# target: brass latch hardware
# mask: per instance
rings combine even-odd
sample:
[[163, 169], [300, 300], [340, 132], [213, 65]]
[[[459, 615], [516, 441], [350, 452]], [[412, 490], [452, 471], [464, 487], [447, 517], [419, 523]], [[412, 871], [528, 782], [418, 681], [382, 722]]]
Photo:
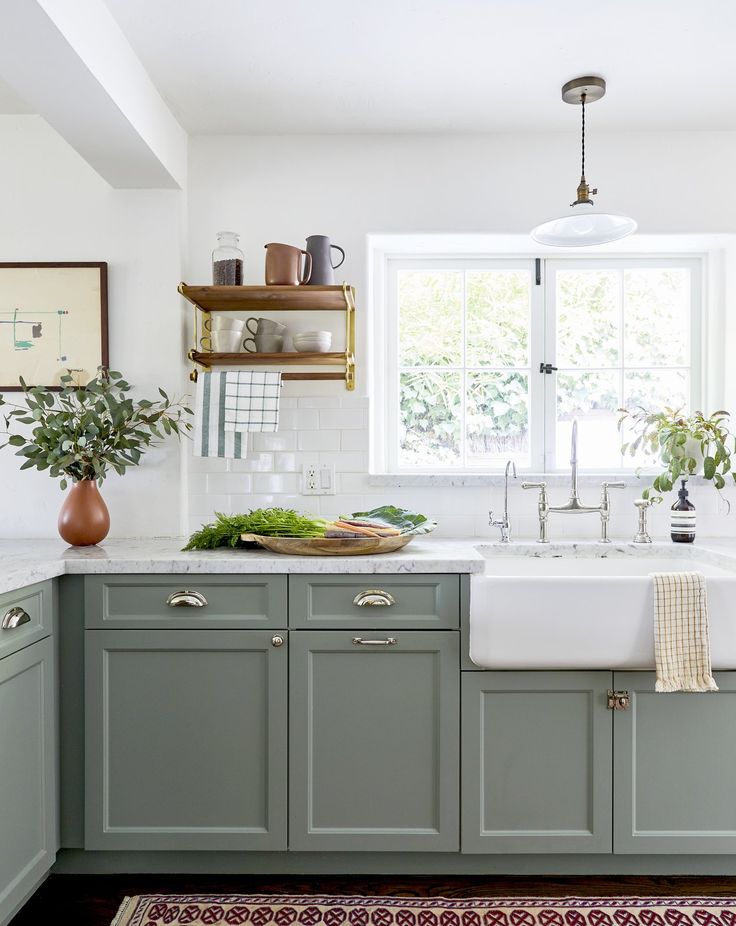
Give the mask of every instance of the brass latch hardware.
[[616, 711], [623, 711], [628, 709], [630, 705], [630, 696], [628, 691], [622, 690], [617, 691], [609, 689], [607, 692], [607, 708]]

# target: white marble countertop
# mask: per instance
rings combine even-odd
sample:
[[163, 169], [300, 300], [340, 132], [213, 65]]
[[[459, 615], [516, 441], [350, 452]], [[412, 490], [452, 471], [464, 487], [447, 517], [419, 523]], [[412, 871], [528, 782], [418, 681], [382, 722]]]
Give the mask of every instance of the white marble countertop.
[[419, 537], [397, 553], [348, 557], [280, 555], [261, 550], [181, 551], [186, 541], [182, 538], [148, 538], [142, 539], [108, 540], [95, 547], [74, 548], [66, 546], [62, 540], [0, 541], [0, 593], [66, 574], [276, 574], [293, 573], [326, 574], [477, 573], [483, 571], [484, 560], [470, 541]]
[[680, 557], [736, 569], [736, 538], [699, 539], [692, 545], [655, 542], [649, 546], [617, 541], [605, 546], [595, 541], [557, 541], [545, 545], [522, 540], [506, 544], [481, 538], [467, 539], [429, 538], [417, 538], [402, 550], [392, 554], [343, 557], [316, 557], [276, 555], [266, 551], [228, 550], [183, 552], [184, 539], [180, 538], [155, 538], [109, 540], [96, 547], [70, 548], [59, 539], [40, 540], [0, 541], [0, 594], [65, 574], [276, 574], [293, 573], [322, 574], [483, 573], [486, 557], [574, 557], [585, 558], [607, 556]]

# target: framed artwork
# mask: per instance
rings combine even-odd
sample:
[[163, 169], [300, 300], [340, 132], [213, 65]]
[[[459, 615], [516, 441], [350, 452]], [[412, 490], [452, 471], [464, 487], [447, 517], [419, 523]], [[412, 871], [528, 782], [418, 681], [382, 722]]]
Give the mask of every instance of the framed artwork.
[[107, 262], [95, 263], [0, 263], [0, 391], [20, 391], [19, 376], [30, 385], [60, 388], [60, 378], [68, 370], [85, 383], [94, 377], [98, 366], [108, 364], [107, 289]]

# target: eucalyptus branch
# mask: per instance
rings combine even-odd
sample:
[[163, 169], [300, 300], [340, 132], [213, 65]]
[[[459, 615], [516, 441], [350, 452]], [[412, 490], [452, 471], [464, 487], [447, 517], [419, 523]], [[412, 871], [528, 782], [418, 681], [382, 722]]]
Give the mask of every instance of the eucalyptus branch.
[[[101, 484], [110, 468], [122, 476], [129, 466], [138, 466], [146, 449], [173, 434], [179, 437], [191, 429], [191, 411], [182, 400], [172, 399], [160, 388], [160, 399], [134, 401], [127, 396], [131, 386], [120, 373], [100, 367], [97, 376], [84, 386], [76, 385], [70, 372], [61, 377], [62, 388], [57, 392], [36, 386], [28, 386], [21, 377], [20, 383], [24, 394], [25, 406], [8, 402], [0, 394], [0, 405], [9, 437], [0, 448], [9, 445], [18, 448], [15, 455], [25, 458], [21, 469], [47, 470], [53, 478], [60, 478], [60, 487], [65, 490], [69, 479], [76, 481], [96, 479]], [[31, 436], [11, 431], [12, 422], [31, 426]]]

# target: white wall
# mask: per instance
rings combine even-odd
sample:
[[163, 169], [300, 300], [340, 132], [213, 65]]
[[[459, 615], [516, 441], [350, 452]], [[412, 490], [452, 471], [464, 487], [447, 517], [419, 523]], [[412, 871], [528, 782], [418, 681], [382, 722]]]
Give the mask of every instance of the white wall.
[[[103, 491], [112, 515], [112, 536], [177, 534], [180, 529], [181, 489], [191, 505], [184, 526], [193, 529], [217, 510], [240, 510], [262, 504], [287, 504], [331, 514], [388, 501], [411, 505], [439, 516], [445, 534], [487, 534], [485, 510], [501, 501], [498, 488], [383, 488], [370, 485], [366, 476], [368, 453], [366, 369], [368, 233], [524, 233], [541, 218], [557, 213], [569, 200], [577, 180], [576, 134], [479, 137], [204, 137], [191, 139], [188, 192], [113, 191], [41, 119], [31, 116], [0, 117], [0, 175], [4, 179], [0, 201], [0, 260], [107, 260], [110, 266], [110, 361], [145, 393], [160, 385], [174, 392], [185, 388], [185, 326], [192, 319], [176, 292], [177, 281], [208, 282], [214, 232], [227, 227], [241, 232], [246, 256], [246, 282], [263, 282], [263, 243], [276, 239], [299, 244], [309, 233], [329, 234], [349, 255], [338, 274], [358, 286], [358, 391], [351, 395], [338, 383], [285, 385], [283, 392], [283, 429], [276, 435], [254, 435], [251, 458], [243, 463], [193, 460], [185, 445], [183, 483], [176, 442], [148, 454], [141, 469], [108, 480]], [[589, 146], [590, 179], [601, 188], [600, 205], [636, 215], [644, 234], [736, 232], [736, 184], [729, 170], [736, 154], [736, 133], [595, 136]], [[0, 454], [0, 537], [54, 536], [61, 492], [47, 475], [20, 471], [8, 448]], [[311, 499], [298, 494], [301, 463], [315, 458], [336, 464], [339, 495]], [[734, 519], [718, 518], [716, 500], [703, 492], [697, 503], [708, 533], [733, 532]], [[534, 534], [533, 500], [519, 491], [511, 499], [518, 535]], [[629, 536], [633, 522], [632, 491], [614, 498], [614, 535]], [[733, 313], [726, 313], [725, 351], [736, 342]], [[576, 522], [573, 531], [593, 533], [595, 524]], [[664, 510], [655, 515], [664, 530]]]
[[[141, 394], [155, 396], [158, 384], [178, 395], [183, 388], [184, 313], [175, 287], [181, 276], [183, 194], [170, 191], [113, 191], [41, 118], [34, 116], [0, 116], [0, 261], [107, 261], [109, 265], [109, 325], [111, 366], [124, 372]], [[148, 453], [142, 468], [130, 470], [123, 479], [113, 474], [105, 483], [103, 493], [111, 513], [111, 536], [169, 535], [179, 533], [180, 501], [180, 455], [175, 441]], [[19, 470], [19, 462], [10, 447], [0, 452], [0, 536], [6, 538], [55, 536], [58, 513], [63, 497], [56, 482], [45, 473]], [[11, 392], [4, 397], [15, 402]]]
[[[237, 511], [263, 504], [284, 504], [332, 515], [387, 502], [411, 505], [438, 517], [444, 534], [493, 536], [487, 525], [487, 508], [502, 504], [498, 487], [417, 488], [372, 486], [366, 476], [368, 452], [366, 362], [368, 294], [367, 235], [386, 233], [479, 233], [526, 234], [533, 225], [564, 210], [577, 184], [577, 137], [572, 134], [469, 137], [356, 136], [198, 137], [190, 140], [187, 280], [198, 283], [209, 280], [209, 256], [217, 229], [239, 230], [245, 254], [245, 282], [263, 283], [263, 244], [268, 241], [303, 242], [307, 234], [327, 234], [347, 251], [347, 261], [337, 274], [358, 286], [358, 391], [352, 396], [338, 384], [287, 384], [283, 391], [285, 411], [280, 434], [254, 436], [255, 453], [246, 462], [195, 461], [189, 479], [191, 530], [218, 510]], [[601, 189], [597, 205], [636, 216], [643, 235], [736, 233], [736, 182], [727, 169], [736, 152], [736, 133], [636, 134], [591, 137], [588, 149], [589, 181]], [[298, 495], [300, 465], [315, 459], [335, 463], [338, 473], [338, 495], [315, 498]], [[700, 533], [733, 533], [736, 520], [720, 516], [717, 496], [709, 489], [694, 492], [701, 519]], [[641, 491], [636, 485], [614, 496], [613, 536], [628, 537], [634, 532], [635, 516], [632, 501]], [[534, 499], [515, 488], [511, 502], [517, 536], [535, 536]], [[597, 520], [583, 518], [552, 524], [552, 535], [596, 536]], [[662, 537], [667, 532], [664, 505], [651, 516]], [[724, 350], [736, 342], [733, 322], [728, 316]], [[597, 499], [595, 481], [586, 485], [585, 496]], [[553, 496], [566, 496], [566, 489], [556, 481]], [[711, 193], [712, 178], [718, 178], [718, 194]]]

